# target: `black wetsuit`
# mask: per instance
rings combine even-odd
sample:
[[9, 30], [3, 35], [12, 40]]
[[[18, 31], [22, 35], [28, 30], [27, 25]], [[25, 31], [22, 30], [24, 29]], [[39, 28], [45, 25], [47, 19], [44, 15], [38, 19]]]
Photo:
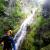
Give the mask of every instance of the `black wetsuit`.
[[0, 38], [0, 44], [3, 40], [4, 44], [3, 50], [12, 50], [12, 46], [14, 49], [15, 50], [15, 44], [13, 38], [10, 36], [2, 36], [4, 37]]

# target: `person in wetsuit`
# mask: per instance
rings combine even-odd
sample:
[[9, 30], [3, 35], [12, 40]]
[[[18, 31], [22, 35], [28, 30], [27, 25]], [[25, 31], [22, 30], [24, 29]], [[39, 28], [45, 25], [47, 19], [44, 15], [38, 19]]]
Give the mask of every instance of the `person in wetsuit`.
[[3, 42], [4, 42], [3, 50], [12, 50], [12, 48], [15, 50], [15, 43], [13, 39], [10, 35], [11, 34], [11, 30], [9, 30], [4, 36], [0, 38], [0, 43]]

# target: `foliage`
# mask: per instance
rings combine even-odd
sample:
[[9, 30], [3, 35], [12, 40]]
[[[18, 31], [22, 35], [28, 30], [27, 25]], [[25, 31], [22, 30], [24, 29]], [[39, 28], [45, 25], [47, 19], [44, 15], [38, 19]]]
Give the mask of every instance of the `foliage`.
[[4, 4], [4, 0], [0, 0], [0, 16], [4, 11], [5, 5]]
[[[11, 27], [14, 32], [14, 33], [18, 31], [16, 30], [18, 30], [21, 23], [21, 20], [25, 18], [22, 16], [25, 16], [24, 13], [21, 12], [21, 8], [19, 7], [21, 7], [18, 0], [18, 3], [16, 0], [16, 4], [14, 8], [9, 16], [3, 12], [7, 9], [5, 8], [8, 6], [7, 3], [9, 1], [5, 2], [5, 0], [0, 0], [0, 35], [2, 35], [6, 32], [3, 30], [9, 30], [10, 28]], [[6, 5], [7, 5], [7, 6], [6, 6]]]
[[[27, 34], [26, 37], [21, 47], [21, 50], [38, 50], [36, 45], [41, 45], [42, 44], [42, 45], [46, 43], [43, 43], [42, 37], [46, 36], [46, 37], [50, 37], [50, 18], [45, 19], [41, 14], [41, 13], [37, 11], [37, 13], [35, 17], [35, 19], [36, 21], [35, 24], [34, 23], [29, 26], [28, 25]], [[2, 36], [5, 33], [5, 30], [9, 30], [9, 29], [12, 29], [13, 33], [16, 33], [18, 30], [21, 24], [21, 21], [23, 21], [23, 19], [25, 19], [25, 17], [26, 15], [24, 13], [23, 14], [21, 9], [23, 8], [21, 7], [20, 0], [16, 0], [16, 3], [14, 8], [9, 16], [4, 13], [5, 9], [6, 9], [6, 4], [5, 4], [5, 0], [0, 0], [0, 36]], [[41, 48], [40, 48], [40, 50], [50, 50], [50, 44]], [[41, 35], [42, 32], [42, 35]], [[1, 49], [1, 46], [0, 49]], [[39, 35], [40, 34], [40, 36]], [[39, 39], [41, 39], [39, 40]], [[35, 45], [35, 44], [37, 44]], [[43, 43], [43, 44], [42, 43]]]

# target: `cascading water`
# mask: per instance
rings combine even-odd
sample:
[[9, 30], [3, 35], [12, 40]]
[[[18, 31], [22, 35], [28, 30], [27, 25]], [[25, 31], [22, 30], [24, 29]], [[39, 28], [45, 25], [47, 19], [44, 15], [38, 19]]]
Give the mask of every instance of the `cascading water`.
[[27, 28], [27, 26], [32, 23], [34, 15], [35, 15], [36, 8], [35, 7], [33, 14], [32, 14], [29, 16], [28, 17], [26, 20], [25, 19], [20, 28], [20, 29], [15, 36], [14, 39], [16, 42], [15, 46], [16, 44], [16, 50], [18, 50], [19, 45], [20, 46], [24, 39], [26, 35], [27, 30], [26, 32]]
[[[29, 15], [24, 21], [21, 26], [19, 30], [15, 35], [14, 39], [16, 43], [15, 42], [16, 48], [16, 50], [18, 50], [20, 45], [21, 45], [26, 35], [27, 31], [25, 30], [27, 30], [27, 26], [31, 24], [33, 22], [35, 22], [35, 18], [34, 17], [35, 13], [38, 8], [38, 7], [35, 6], [35, 9], [34, 7], [32, 11], [34, 12], [30, 14], [32, 15]], [[38, 5], [42, 3], [42, 1], [38, 0], [39, 1], [35, 3], [39, 4]], [[37, 1], [37, 0], [36, 0], [36, 1]]]

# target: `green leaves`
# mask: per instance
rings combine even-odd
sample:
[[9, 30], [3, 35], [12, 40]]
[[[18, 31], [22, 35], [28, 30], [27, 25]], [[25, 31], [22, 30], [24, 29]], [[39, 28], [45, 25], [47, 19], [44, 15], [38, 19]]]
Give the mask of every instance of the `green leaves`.
[[4, 6], [5, 8], [4, 1], [4, 0], [0, 0], [0, 15], [4, 10]]

